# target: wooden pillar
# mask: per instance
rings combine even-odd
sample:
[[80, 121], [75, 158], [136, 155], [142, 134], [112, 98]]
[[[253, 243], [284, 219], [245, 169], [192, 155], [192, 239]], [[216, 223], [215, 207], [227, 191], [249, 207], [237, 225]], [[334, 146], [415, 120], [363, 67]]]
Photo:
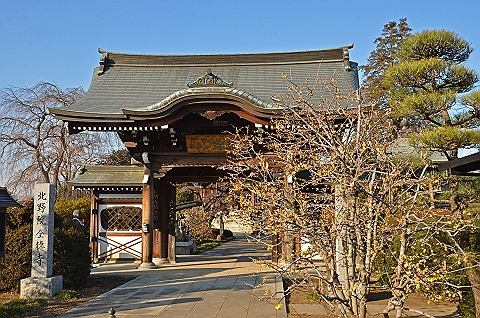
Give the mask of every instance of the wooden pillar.
[[154, 232], [155, 234], [154, 238], [155, 244], [154, 263], [158, 265], [169, 262], [168, 257], [168, 240], [167, 229], [168, 201], [167, 182], [163, 177], [158, 180], [156, 180], [155, 184], [156, 190], [158, 194], [158, 207], [156, 207], [158, 213], [157, 220], [158, 218], [158, 223]]
[[167, 225], [168, 241], [168, 260], [172, 263], [176, 263], [176, 186], [168, 181], [167, 185], [168, 201], [167, 199], [168, 207], [168, 221]]
[[99, 222], [98, 217], [99, 213], [98, 208], [98, 197], [93, 193], [91, 193], [91, 202], [90, 225], [90, 241], [91, 257], [93, 262], [96, 263], [98, 262], [98, 246], [99, 226]]
[[142, 263], [137, 267], [141, 269], [156, 268], [155, 264], [152, 262], [153, 254], [153, 210], [154, 212], [153, 203], [154, 177], [153, 171], [146, 167], [144, 169], [144, 181], [142, 191]]
[[279, 249], [278, 234], [273, 234], [272, 237], [272, 262], [277, 263], [278, 263], [279, 259]]
[[2, 260], [5, 256], [5, 245], [6, 227], [6, 207], [1, 207], [0, 205], [0, 260]]

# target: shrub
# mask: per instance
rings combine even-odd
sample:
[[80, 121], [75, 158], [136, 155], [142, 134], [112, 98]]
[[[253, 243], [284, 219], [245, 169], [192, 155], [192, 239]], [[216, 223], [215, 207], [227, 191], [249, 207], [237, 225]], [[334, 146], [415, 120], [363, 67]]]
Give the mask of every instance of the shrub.
[[[54, 275], [63, 275], [63, 283], [65, 287], [78, 287], [84, 285], [90, 272], [91, 259], [89, 245], [89, 220], [90, 200], [85, 197], [74, 200], [66, 200], [62, 198], [57, 201], [55, 205], [55, 213], [59, 221], [55, 220], [54, 258], [53, 271]], [[72, 218], [72, 212], [75, 210], [80, 210], [82, 219], [84, 220], [85, 225], [83, 234], [76, 231], [71, 227], [70, 222]]]
[[16, 228], [28, 224], [33, 225], [34, 201], [32, 200], [28, 200], [20, 202], [21, 207], [11, 207], [7, 208], [7, 215], [6, 226], [11, 229]]
[[[83, 198], [69, 201], [61, 199], [56, 205], [56, 212], [55, 217], [53, 275], [62, 275], [64, 280], [64, 287], [76, 287], [84, 284], [90, 272], [90, 257], [88, 231], [87, 226], [84, 234], [79, 233], [72, 229], [69, 224], [72, 217], [72, 211], [79, 208], [86, 218], [89, 205], [88, 199]], [[8, 291], [15, 290], [19, 292], [20, 280], [31, 276], [33, 209], [33, 200], [21, 202], [22, 207], [8, 208], [7, 214], [6, 242], [4, 263], [0, 265], [0, 291]]]
[[[213, 239], [217, 239], [217, 238], [220, 234], [220, 229], [212, 228], [210, 229], [210, 233], [208, 237], [208, 238]], [[225, 229], [223, 233], [223, 238], [227, 239], [233, 237], [233, 232], [227, 229]]]
[[470, 290], [462, 293], [462, 297], [459, 302], [458, 308], [460, 313], [462, 317], [467, 318], [474, 318], [476, 317], [475, 304], [473, 293], [470, 288]]
[[14, 290], [19, 291], [20, 283], [20, 279], [30, 277], [31, 271], [31, 265], [32, 255], [31, 251], [32, 241], [32, 224], [26, 224], [14, 229], [7, 228], [6, 233], [5, 256], [4, 263], [0, 265], [0, 291], [7, 291]]
[[54, 298], [58, 300], [69, 300], [78, 298], [81, 296], [74, 290], [63, 290], [56, 294]]
[[55, 219], [55, 227], [61, 227], [65, 228], [70, 227], [70, 222], [72, 218], [72, 214], [74, 210], [80, 210], [81, 218], [85, 224], [85, 234], [89, 236], [89, 230], [90, 201], [88, 197], [84, 197], [79, 199], [73, 200], [66, 200], [62, 198], [58, 199], [55, 205], [55, 214], [59, 217]]
[[319, 294], [316, 292], [310, 292], [305, 295], [305, 299], [316, 303], [320, 302], [321, 298]]
[[63, 275], [63, 283], [65, 287], [76, 287], [84, 285], [90, 272], [90, 264], [91, 262], [88, 237], [72, 228], [55, 228], [54, 249], [54, 258], [53, 271], [54, 275]]
[[10, 300], [10, 301], [0, 304], [0, 318], [23, 317], [25, 313], [29, 312], [36, 308], [47, 305], [47, 301], [44, 299], [35, 299], [31, 300], [15, 299]]
[[203, 207], [193, 207], [195, 208], [186, 209], [178, 212], [177, 217], [181, 219], [188, 228], [188, 234], [198, 241], [200, 241], [209, 238], [211, 234], [211, 222], [210, 218], [204, 210]]

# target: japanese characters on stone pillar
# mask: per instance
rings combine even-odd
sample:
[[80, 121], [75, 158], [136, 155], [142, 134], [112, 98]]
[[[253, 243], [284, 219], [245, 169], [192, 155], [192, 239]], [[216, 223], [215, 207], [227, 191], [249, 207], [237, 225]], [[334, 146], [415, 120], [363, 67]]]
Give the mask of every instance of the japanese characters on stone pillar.
[[63, 289], [63, 280], [62, 276], [52, 276], [53, 262], [54, 223], [54, 205], [55, 185], [44, 183], [35, 185], [34, 196], [34, 210], [33, 229], [32, 252], [32, 257], [31, 278], [21, 279], [20, 294], [21, 298], [31, 299], [36, 298], [51, 298]]
[[32, 251], [32, 260], [31, 277], [50, 277], [52, 274], [53, 260], [54, 218], [54, 196], [55, 192], [53, 184], [37, 184], [35, 187], [34, 210], [33, 230]]

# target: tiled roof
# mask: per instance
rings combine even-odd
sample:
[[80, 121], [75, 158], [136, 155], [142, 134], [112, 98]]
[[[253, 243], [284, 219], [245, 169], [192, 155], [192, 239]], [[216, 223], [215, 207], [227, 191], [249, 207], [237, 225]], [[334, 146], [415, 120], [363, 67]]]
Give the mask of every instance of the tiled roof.
[[304, 83], [307, 78], [312, 80], [319, 76], [325, 78], [336, 77], [344, 91], [358, 88], [358, 78], [357, 63], [349, 61], [348, 49], [353, 46], [313, 51], [277, 53], [235, 54], [191, 55], [142, 55], [107, 52], [99, 49], [102, 54], [99, 67], [95, 69], [91, 85], [84, 97], [71, 107], [51, 110], [61, 119], [78, 118], [98, 120], [119, 119], [128, 119], [124, 110], [147, 110], [157, 106], [167, 107], [170, 99], [179, 92], [183, 93], [191, 88], [187, 85], [206, 75], [208, 71], [231, 85], [230, 89], [235, 92], [241, 92], [246, 98], [250, 99], [253, 106], [262, 109], [272, 108], [271, 98], [287, 91], [288, 82], [281, 75], [288, 74], [294, 82]]
[[141, 187], [143, 179], [143, 167], [139, 166], [86, 166], [77, 174], [73, 180], [68, 182], [69, 185], [75, 188], [90, 188], [113, 187]]
[[7, 191], [5, 187], [0, 187], [0, 207], [19, 206], [21, 205], [15, 201], [10, 195]]

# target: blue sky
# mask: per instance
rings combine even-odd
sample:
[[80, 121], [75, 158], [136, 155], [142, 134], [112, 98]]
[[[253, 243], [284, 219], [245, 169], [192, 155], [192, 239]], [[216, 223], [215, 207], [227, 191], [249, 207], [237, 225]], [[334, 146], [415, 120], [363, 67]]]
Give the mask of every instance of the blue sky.
[[425, 0], [379, 1], [297, 1], [267, 0], [217, 1], [199, 0], [183, 1], [179, 0], [163, 1], [93, 1], [27, 0], [23, 1], [3, 1], [0, 10], [0, 88], [8, 86], [31, 86], [40, 81], [54, 82], [62, 88], [82, 86], [88, 88], [93, 70], [99, 62], [98, 46], [109, 51], [149, 54], [187, 54], [273, 52], [319, 49], [343, 46], [354, 42], [355, 46], [350, 52], [351, 60], [364, 64], [369, 54], [374, 48], [373, 40], [380, 35], [384, 24], [405, 17], [414, 31], [429, 29], [446, 29], [455, 31], [467, 40], [477, 49], [470, 58], [469, 66], [480, 72], [480, 24], [478, 18], [480, 4], [479, 0], [435, 1]]

